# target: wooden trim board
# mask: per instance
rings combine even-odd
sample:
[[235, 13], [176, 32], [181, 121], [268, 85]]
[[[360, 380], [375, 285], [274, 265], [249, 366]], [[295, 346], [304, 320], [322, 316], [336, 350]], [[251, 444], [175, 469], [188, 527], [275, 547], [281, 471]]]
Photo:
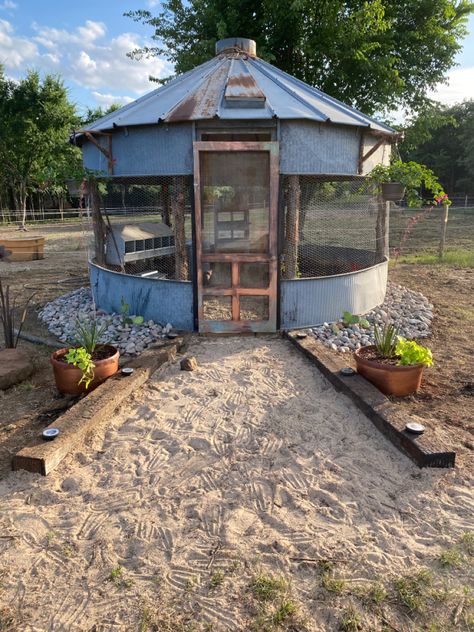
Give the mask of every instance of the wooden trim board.
[[159, 367], [169, 360], [174, 358], [178, 349], [182, 346], [183, 340], [178, 338], [172, 343], [147, 351], [126, 365], [134, 367], [134, 373], [126, 378], [119, 373], [110, 378], [55, 420], [48, 428], [58, 428], [61, 432], [54, 441], [45, 441], [39, 434], [34, 443], [24, 448], [13, 457], [12, 470], [22, 469], [47, 476], [67, 455], [83, 446], [87, 438], [108, 422], [119, 405], [132, 393], [142, 386]]
[[348, 365], [347, 357], [337, 355], [327, 349], [310, 334], [305, 338], [297, 338], [298, 331], [285, 332], [285, 336], [316, 365], [326, 378], [340, 391], [349, 397], [354, 403], [394, 445], [408, 456], [420, 467], [430, 467], [451, 468], [455, 466], [455, 452], [443, 450], [430, 436], [429, 431], [419, 436], [410, 433], [404, 430], [406, 423], [410, 421], [410, 416], [394, 404], [374, 386], [358, 374], [344, 378], [340, 373], [340, 369]]

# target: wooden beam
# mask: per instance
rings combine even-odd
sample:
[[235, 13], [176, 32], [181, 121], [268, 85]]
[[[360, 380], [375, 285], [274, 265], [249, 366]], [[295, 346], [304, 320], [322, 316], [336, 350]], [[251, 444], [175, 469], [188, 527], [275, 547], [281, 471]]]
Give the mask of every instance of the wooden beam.
[[113, 420], [113, 413], [121, 403], [145, 383], [154, 372], [163, 364], [174, 357], [178, 348], [182, 346], [183, 342], [180, 338], [158, 349], [150, 349], [128, 365], [136, 368], [131, 376], [124, 377], [119, 374], [110, 378], [69, 409], [47, 428], [58, 428], [60, 433], [54, 441], [44, 441], [39, 434], [33, 444], [24, 448], [13, 457], [12, 470], [24, 469], [28, 471], [45, 475], [52, 471], [67, 455], [76, 450], [81, 449], [89, 436], [95, 433]]
[[98, 132], [93, 132], [85, 131], [84, 133], [87, 139], [96, 146], [103, 155], [107, 158], [108, 164], [108, 174], [113, 176], [113, 171], [114, 161], [112, 153], [112, 134], [99, 133], [102, 136], [108, 137], [108, 149], [104, 148], [94, 137], [93, 134]]
[[296, 279], [298, 275], [298, 257], [299, 235], [299, 223], [301, 208], [301, 191], [298, 175], [289, 175], [288, 178], [287, 204], [285, 230], [284, 261], [285, 268], [284, 271], [284, 279]]
[[186, 176], [175, 176], [173, 179], [173, 186], [171, 203], [172, 207], [175, 244], [175, 279], [180, 280], [188, 280], [188, 266], [185, 235], [185, 196]]
[[297, 338], [297, 331], [287, 332], [286, 337], [317, 366], [325, 377], [334, 385], [336, 389], [350, 398], [353, 402], [395, 446], [409, 457], [420, 467], [454, 468], [456, 453], [445, 449], [437, 443], [430, 434], [429, 429], [422, 435], [413, 435], [405, 430], [406, 423], [410, 421], [419, 421], [394, 404], [374, 386], [358, 374], [346, 378], [340, 374], [340, 369], [348, 366], [347, 354], [342, 356], [328, 350], [312, 336], [301, 339]]
[[100, 205], [100, 198], [96, 181], [91, 178], [90, 185], [90, 189], [91, 211], [94, 235], [95, 261], [100, 265], [105, 265], [105, 239], [106, 227], [102, 215]]

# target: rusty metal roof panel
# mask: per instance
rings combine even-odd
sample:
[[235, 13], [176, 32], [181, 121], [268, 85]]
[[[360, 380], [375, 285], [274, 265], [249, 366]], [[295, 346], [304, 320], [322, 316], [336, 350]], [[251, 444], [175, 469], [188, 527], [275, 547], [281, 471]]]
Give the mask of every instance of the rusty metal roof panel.
[[394, 130], [282, 71], [258, 58], [234, 52], [230, 54], [220, 54], [208, 62], [178, 77], [169, 83], [93, 123], [87, 128], [91, 131], [106, 130], [116, 126], [149, 125], [162, 121], [168, 123], [197, 120], [207, 120], [215, 118], [255, 120], [272, 118], [312, 120], [318, 122], [369, 128], [374, 130], [392, 134]]

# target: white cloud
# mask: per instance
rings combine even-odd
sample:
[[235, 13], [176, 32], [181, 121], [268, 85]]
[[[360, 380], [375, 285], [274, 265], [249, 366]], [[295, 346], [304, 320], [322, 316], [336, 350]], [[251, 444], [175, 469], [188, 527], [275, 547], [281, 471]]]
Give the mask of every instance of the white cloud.
[[133, 98], [126, 96], [118, 96], [110, 94], [104, 94], [100, 92], [96, 91], [92, 91], [92, 94], [98, 104], [107, 108], [113, 104], [125, 105], [133, 101]]
[[33, 24], [36, 35], [29, 39], [17, 34], [10, 22], [0, 19], [0, 62], [4, 65], [7, 72], [19, 76], [27, 69], [33, 67], [45, 72], [52, 72], [61, 74], [69, 85], [75, 84], [91, 92], [98, 104], [105, 105], [116, 102], [125, 103], [155, 88], [149, 81], [149, 75], [161, 77], [171, 73], [171, 66], [163, 60], [154, 58], [139, 61], [128, 58], [126, 53], [145, 44], [144, 39], [134, 33], [123, 33], [108, 40], [106, 27], [103, 23], [88, 20], [71, 31]]
[[16, 3], [11, 0], [4, 0], [4, 2], [0, 3], [0, 9], [6, 10], [9, 11], [15, 10], [18, 6]]
[[439, 85], [436, 89], [429, 94], [430, 97], [450, 106], [468, 99], [474, 99], [474, 67], [466, 67], [464, 68], [457, 68], [451, 71], [448, 76], [448, 83]]
[[153, 8], [158, 5], [160, 4], [160, 0], [147, 0], [146, 4], [148, 8]]

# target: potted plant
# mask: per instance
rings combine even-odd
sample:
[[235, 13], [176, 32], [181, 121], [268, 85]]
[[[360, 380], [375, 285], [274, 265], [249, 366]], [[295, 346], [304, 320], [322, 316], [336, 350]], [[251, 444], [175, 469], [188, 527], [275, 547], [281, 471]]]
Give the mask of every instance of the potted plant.
[[118, 371], [119, 352], [113, 345], [98, 343], [106, 328], [106, 324], [99, 327], [95, 319], [88, 322], [82, 322], [78, 320], [76, 326], [74, 345], [60, 349], [52, 354], [51, 359], [56, 385], [59, 391], [64, 394], [78, 395], [82, 393], [89, 392]]
[[420, 195], [420, 190], [423, 186], [424, 190], [430, 191], [433, 197], [443, 195], [442, 187], [434, 173], [424, 165], [416, 162], [405, 162], [398, 160], [388, 165], [378, 165], [369, 173], [368, 180], [375, 184], [385, 201], [399, 201], [405, 196], [409, 207], [414, 207], [422, 205], [423, 201]]
[[372, 383], [386, 395], [405, 396], [418, 391], [421, 385], [424, 367], [433, 365], [432, 354], [430, 350], [412, 340], [408, 340], [398, 335], [396, 328], [391, 324], [387, 323], [382, 330], [375, 326], [375, 344], [357, 349], [354, 354], [358, 373]]

